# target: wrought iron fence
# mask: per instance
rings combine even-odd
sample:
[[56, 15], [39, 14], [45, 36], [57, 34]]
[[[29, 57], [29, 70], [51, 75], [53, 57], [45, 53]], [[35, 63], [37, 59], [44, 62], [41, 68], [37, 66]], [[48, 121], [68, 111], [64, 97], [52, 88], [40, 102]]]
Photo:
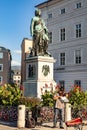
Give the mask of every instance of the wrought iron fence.
[[[54, 113], [54, 108], [52, 107], [39, 107], [32, 109], [32, 115], [33, 117], [36, 121], [47, 122], [53, 121]], [[18, 115], [18, 108], [13, 106], [0, 106], [0, 120], [9, 121], [17, 121]], [[78, 117], [82, 117], [83, 120], [87, 120], [87, 107], [82, 106], [84, 107], [83, 108], [79, 110], [72, 107], [71, 110], [71, 118], [73, 119]], [[63, 114], [64, 119], [66, 115], [65, 116], [65, 111]]]
[[72, 119], [75, 118], [80, 117], [84, 120], [87, 120], [87, 107], [85, 107], [83, 106], [80, 110], [77, 108], [73, 108], [72, 106], [71, 111], [71, 115]]
[[0, 106], [0, 120], [7, 121], [17, 121], [18, 111], [17, 112], [17, 107], [11, 106]]

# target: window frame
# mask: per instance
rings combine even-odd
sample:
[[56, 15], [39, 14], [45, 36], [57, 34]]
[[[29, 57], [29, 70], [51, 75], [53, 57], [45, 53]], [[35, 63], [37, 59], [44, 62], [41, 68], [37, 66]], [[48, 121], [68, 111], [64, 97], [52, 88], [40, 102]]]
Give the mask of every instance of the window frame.
[[52, 13], [48, 13], [48, 19], [52, 19]]
[[61, 52], [63, 53], [60, 53], [60, 65], [63, 66], [65, 65], [65, 52]]
[[81, 51], [82, 50], [79, 49], [75, 50], [75, 64], [81, 64]]
[[0, 69], [1, 67], [0, 72], [3, 72], [3, 64], [0, 64]]
[[60, 89], [61, 88], [63, 88], [64, 91], [65, 88], [65, 81], [63, 80], [59, 80]]
[[3, 78], [4, 77], [0, 76], [0, 84], [3, 83]]
[[3, 52], [0, 52], [0, 59], [3, 59]]
[[75, 30], [76, 38], [80, 38], [82, 35], [82, 27], [81, 23], [75, 25]]
[[76, 9], [78, 9], [82, 7], [82, 3], [81, 2], [77, 2], [79, 3], [76, 3]]
[[81, 88], [81, 80], [74, 80], [74, 85], [76, 86], [80, 86]]
[[52, 32], [49, 32], [49, 42], [51, 45], [52, 41]]
[[60, 10], [60, 14], [65, 14], [66, 10], [65, 12], [65, 8], [63, 8]]
[[60, 31], [60, 41], [65, 41], [66, 39], [66, 33], [65, 28], [61, 28]]

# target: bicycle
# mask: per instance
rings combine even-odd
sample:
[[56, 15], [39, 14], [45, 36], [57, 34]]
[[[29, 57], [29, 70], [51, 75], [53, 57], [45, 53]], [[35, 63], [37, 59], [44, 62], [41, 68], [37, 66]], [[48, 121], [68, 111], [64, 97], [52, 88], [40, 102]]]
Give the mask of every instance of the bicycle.
[[35, 121], [33, 117], [32, 116], [32, 112], [29, 110], [27, 110], [26, 113], [25, 126], [29, 128], [35, 128]]

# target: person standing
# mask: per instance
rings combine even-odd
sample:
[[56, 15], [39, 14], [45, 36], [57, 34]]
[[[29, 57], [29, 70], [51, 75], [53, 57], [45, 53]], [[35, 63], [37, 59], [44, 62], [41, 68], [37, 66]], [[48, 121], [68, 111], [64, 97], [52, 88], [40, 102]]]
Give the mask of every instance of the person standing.
[[59, 125], [60, 129], [64, 129], [63, 124], [63, 115], [62, 117], [64, 106], [64, 101], [62, 100], [63, 92], [64, 94], [63, 90], [58, 90], [60, 91], [56, 93], [56, 95], [55, 93], [53, 98], [55, 102], [54, 107], [54, 115], [53, 128], [55, 128], [57, 124], [58, 114], [59, 116]]

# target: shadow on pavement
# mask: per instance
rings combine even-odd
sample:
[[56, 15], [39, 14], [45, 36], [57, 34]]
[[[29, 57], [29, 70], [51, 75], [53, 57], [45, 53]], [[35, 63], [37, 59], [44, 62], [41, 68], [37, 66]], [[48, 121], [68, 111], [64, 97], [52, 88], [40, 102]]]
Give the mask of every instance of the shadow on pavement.
[[45, 127], [52, 128], [54, 127], [46, 124], [45, 124], [41, 126]]
[[12, 127], [17, 127], [17, 122], [9, 122], [5, 121], [7, 122], [3, 121], [0, 121], [0, 124], [5, 125]]

